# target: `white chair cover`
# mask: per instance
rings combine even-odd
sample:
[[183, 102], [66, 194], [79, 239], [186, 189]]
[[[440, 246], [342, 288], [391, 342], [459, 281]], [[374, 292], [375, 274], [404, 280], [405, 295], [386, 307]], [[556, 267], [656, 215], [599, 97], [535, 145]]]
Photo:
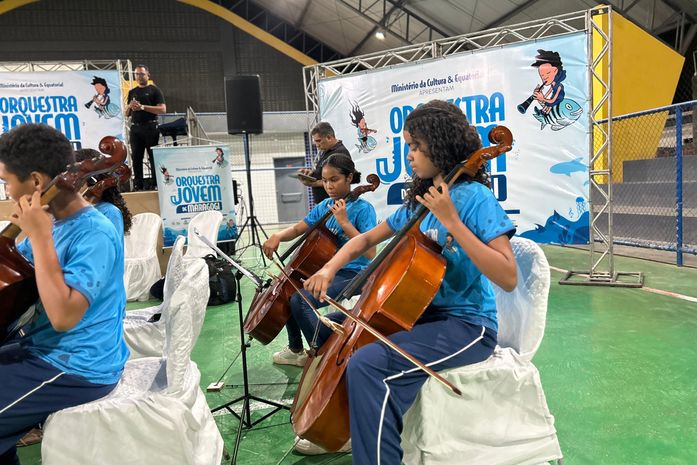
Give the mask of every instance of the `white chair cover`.
[[549, 266], [542, 250], [533, 241], [515, 237], [511, 241], [518, 265], [518, 285], [513, 292], [507, 293], [495, 286], [499, 324], [499, 344], [490, 358], [481, 363], [443, 371], [442, 375], [462, 390], [463, 397], [457, 396], [430, 378], [425, 384], [415, 402], [405, 415], [402, 435], [403, 461], [406, 465], [455, 465], [476, 464], [499, 465], [534, 465], [562, 458], [554, 424], [554, 419], [548, 408], [538, 372], [531, 361], [543, 337], [550, 281]]
[[497, 317], [499, 322], [498, 343], [499, 347], [509, 347], [515, 350], [518, 356], [528, 361], [532, 360], [542, 341], [544, 334], [550, 282], [550, 274], [549, 265], [542, 249], [533, 241], [518, 237], [514, 237], [511, 242], [518, 269], [518, 284], [512, 292], [506, 292], [494, 285], [497, 307]]
[[54, 413], [45, 423], [42, 447], [42, 464], [47, 465], [123, 465], [140, 464], [219, 465], [222, 457], [223, 442], [200, 387], [200, 373], [195, 363], [190, 360], [190, 354], [201, 328], [201, 307], [205, 307], [209, 294], [207, 265], [201, 260], [187, 261], [187, 268], [181, 285], [172, 295], [166, 327], [165, 356], [128, 360], [122, 379], [116, 389], [103, 399]]
[[162, 276], [157, 255], [157, 241], [162, 225], [161, 217], [153, 213], [140, 213], [132, 217], [132, 227], [124, 239], [125, 270], [124, 275], [124, 283], [128, 301], [138, 300], [144, 301], [149, 299], [149, 291], [152, 285]]
[[187, 248], [185, 258], [198, 257], [203, 257], [209, 254], [216, 254], [213, 250], [202, 242], [193, 231], [197, 229], [200, 234], [205, 237], [213, 244], [217, 243], [219, 228], [224, 216], [218, 211], [209, 210], [198, 214], [191, 219], [188, 226], [187, 235]]
[[[357, 303], [360, 298], [360, 294], [347, 298], [346, 298], [339, 302], [340, 305], [346, 309], [350, 310], [354, 308], [355, 304]], [[331, 313], [337, 311], [331, 306], [327, 306], [322, 309], [324, 314]]]
[[[154, 356], [162, 356], [165, 338], [165, 322], [168, 317], [168, 311], [172, 296], [181, 283], [185, 272], [183, 256], [183, 249], [185, 241], [184, 236], [178, 236], [173, 246], [166, 273], [163, 291], [163, 302], [159, 305], [127, 312], [124, 321], [124, 335], [131, 354], [130, 359]], [[148, 321], [157, 313], [161, 313], [160, 319], [155, 322]]]

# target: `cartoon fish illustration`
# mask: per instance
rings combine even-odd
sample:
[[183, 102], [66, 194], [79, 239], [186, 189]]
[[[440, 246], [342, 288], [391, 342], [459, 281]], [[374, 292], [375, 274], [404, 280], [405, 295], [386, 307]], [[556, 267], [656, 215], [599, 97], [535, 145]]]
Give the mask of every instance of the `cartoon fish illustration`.
[[551, 128], [554, 132], [560, 130], [571, 124], [579, 118], [583, 111], [580, 105], [572, 99], [563, 99], [560, 103], [552, 107], [550, 111], [546, 114], [535, 107], [534, 117], [541, 123], [541, 131], [547, 124], [551, 125]]
[[563, 174], [569, 176], [575, 172], [587, 172], [588, 168], [582, 161], [581, 156], [571, 161], [558, 163], [550, 167], [550, 172], [557, 174]]

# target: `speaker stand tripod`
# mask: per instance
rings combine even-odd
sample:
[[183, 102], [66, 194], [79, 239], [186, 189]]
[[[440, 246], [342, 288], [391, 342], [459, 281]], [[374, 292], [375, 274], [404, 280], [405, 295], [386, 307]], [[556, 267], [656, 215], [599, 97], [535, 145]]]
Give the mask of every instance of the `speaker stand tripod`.
[[[243, 142], [248, 195], [247, 199], [249, 207], [249, 212], [238, 233], [238, 237], [241, 237], [244, 231], [248, 226], [250, 229], [250, 243], [239, 250], [240, 254], [250, 247], [257, 246], [261, 250], [262, 241], [261, 241], [258, 230], [261, 230], [265, 238], [268, 239], [268, 235], [257, 219], [254, 212], [254, 203], [252, 195], [251, 165], [249, 151], [249, 133], [243, 132]], [[264, 267], [266, 267], [266, 261], [262, 252], [261, 257]]]
[[[199, 239], [216, 252], [219, 256], [227, 261], [237, 269], [235, 275], [237, 287], [236, 298], [238, 305], [238, 311], [240, 338], [240, 352], [242, 360], [243, 388], [243, 395], [211, 410], [212, 413], [225, 409], [237, 418], [239, 423], [230, 465], [236, 465], [243, 429], [250, 429], [270, 417], [277, 412], [283, 410], [290, 410], [289, 406], [280, 403], [272, 400], [261, 398], [250, 393], [246, 351], [250, 345], [249, 341], [245, 341], [243, 309], [241, 291], [241, 279], [243, 275], [251, 280], [259, 290], [263, 285], [262, 280], [252, 272], [243, 267], [223, 252], [206, 238], [194, 230]], [[274, 408], [270, 411], [252, 422], [251, 415], [250, 401], [256, 401]], [[231, 406], [242, 402], [242, 407], [240, 415], [233, 410]]]

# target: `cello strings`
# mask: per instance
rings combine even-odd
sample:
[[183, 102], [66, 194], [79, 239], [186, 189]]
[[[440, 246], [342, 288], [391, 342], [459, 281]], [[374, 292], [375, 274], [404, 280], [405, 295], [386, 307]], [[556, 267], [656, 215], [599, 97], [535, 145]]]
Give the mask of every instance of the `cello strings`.
[[[273, 263], [277, 266], [286, 277], [291, 284], [297, 292], [310, 307], [316, 315], [321, 322], [328, 327], [334, 332], [342, 336], [344, 335], [343, 327], [337, 323], [330, 320], [319, 312], [319, 311], [309, 300], [301, 291], [295, 283], [280, 265], [277, 261], [272, 259]], [[278, 277], [269, 272], [270, 276], [274, 277], [274, 279], [278, 279]]]

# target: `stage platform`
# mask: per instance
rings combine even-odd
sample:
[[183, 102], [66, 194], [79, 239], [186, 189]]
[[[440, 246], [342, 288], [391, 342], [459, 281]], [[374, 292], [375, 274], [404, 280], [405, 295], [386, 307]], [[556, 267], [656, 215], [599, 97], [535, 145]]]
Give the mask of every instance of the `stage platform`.
[[[123, 196], [132, 215], [147, 212], [151, 212], [159, 215], [160, 211], [158, 202], [157, 191], [144, 191], [142, 192], [132, 192], [124, 193]], [[170, 248], [163, 248], [162, 236], [161, 233], [158, 242], [158, 257], [163, 275], [170, 255]], [[0, 201], [0, 219], [7, 219], [13, 210], [13, 202], [9, 200]]]

